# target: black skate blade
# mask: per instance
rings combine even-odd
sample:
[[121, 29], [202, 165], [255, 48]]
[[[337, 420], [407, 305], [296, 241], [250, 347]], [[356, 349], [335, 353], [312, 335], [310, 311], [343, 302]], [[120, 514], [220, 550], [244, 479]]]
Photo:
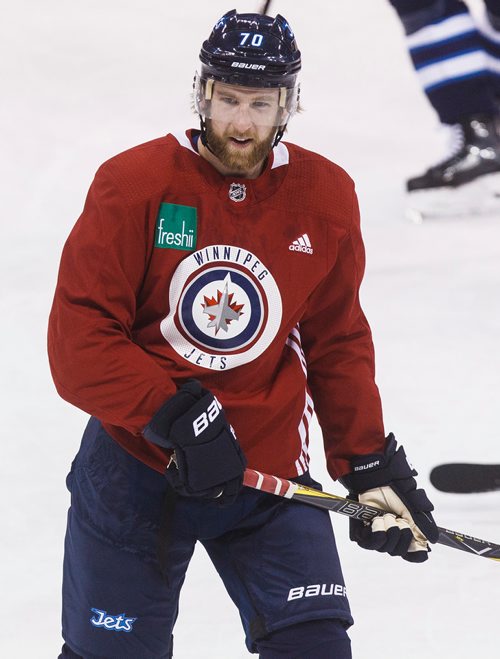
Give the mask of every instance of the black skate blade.
[[493, 173], [479, 178], [471, 182], [455, 188], [447, 187], [413, 191], [407, 194], [407, 206], [405, 213], [406, 218], [419, 225], [426, 220], [445, 218], [451, 219], [456, 218], [488, 216], [495, 216], [500, 217], [500, 173]]
[[441, 491], [451, 493], [480, 493], [500, 490], [500, 464], [449, 463], [435, 466], [430, 473], [430, 481], [435, 488]]

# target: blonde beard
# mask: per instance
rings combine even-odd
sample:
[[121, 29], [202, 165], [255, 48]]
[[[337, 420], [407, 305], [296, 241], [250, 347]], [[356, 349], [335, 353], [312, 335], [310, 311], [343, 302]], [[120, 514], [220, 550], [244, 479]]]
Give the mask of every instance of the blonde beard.
[[238, 174], [243, 175], [250, 171], [257, 165], [265, 160], [272, 149], [276, 133], [276, 127], [272, 128], [267, 137], [263, 140], [254, 140], [254, 144], [250, 150], [243, 153], [238, 153], [231, 150], [226, 136], [220, 136], [215, 133], [212, 127], [211, 121], [207, 118], [206, 123], [206, 139], [210, 150], [226, 168], [230, 169], [233, 174]]

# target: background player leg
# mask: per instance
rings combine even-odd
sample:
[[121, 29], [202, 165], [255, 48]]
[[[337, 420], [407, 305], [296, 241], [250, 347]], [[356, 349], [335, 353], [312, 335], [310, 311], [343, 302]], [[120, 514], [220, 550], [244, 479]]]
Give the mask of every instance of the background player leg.
[[445, 141], [443, 157], [420, 175], [408, 179], [406, 185], [409, 195], [410, 217], [418, 222], [426, 216], [490, 213], [500, 210], [500, 119], [497, 92], [500, 87], [500, 32], [496, 32], [490, 20], [500, 11], [498, 0], [488, 0], [487, 31], [482, 30], [477, 17], [469, 11], [468, 6], [459, 0], [433, 0], [425, 2], [414, 0], [389, 0], [397, 12], [405, 32], [408, 52], [423, 90], [438, 116]]

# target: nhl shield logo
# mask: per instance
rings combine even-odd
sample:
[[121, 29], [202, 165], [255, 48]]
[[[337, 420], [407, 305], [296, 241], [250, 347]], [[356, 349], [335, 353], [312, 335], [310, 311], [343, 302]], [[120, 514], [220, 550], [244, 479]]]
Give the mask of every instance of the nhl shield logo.
[[229, 190], [228, 194], [230, 199], [235, 202], [239, 202], [243, 201], [246, 197], [246, 187], [244, 184], [236, 183], [230, 183]]

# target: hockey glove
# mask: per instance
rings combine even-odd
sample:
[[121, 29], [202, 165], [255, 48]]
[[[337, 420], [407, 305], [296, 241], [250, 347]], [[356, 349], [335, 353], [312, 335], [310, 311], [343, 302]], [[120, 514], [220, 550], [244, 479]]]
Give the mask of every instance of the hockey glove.
[[172, 459], [166, 470], [166, 478], [177, 493], [184, 496], [210, 499], [215, 498], [222, 504], [229, 504], [234, 501], [242, 486], [246, 461], [233, 430], [226, 419], [222, 406], [212, 393], [202, 387], [198, 380], [188, 380], [180, 388], [177, 393], [163, 405], [143, 431], [144, 436], [151, 442], [168, 449], [174, 449]]
[[409, 464], [402, 446], [398, 447], [394, 436], [391, 432], [387, 438], [384, 454], [373, 454], [354, 458], [351, 462], [353, 471], [338, 480], [349, 490], [349, 497], [359, 501], [388, 511], [386, 515], [374, 518], [370, 523], [350, 518], [350, 538], [364, 548], [388, 553], [411, 562], [422, 562], [428, 559], [429, 544], [437, 541], [439, 532], [431, 514], [434, 508], [423, 489], [418, 489], [414, 476], [418, 474]]

